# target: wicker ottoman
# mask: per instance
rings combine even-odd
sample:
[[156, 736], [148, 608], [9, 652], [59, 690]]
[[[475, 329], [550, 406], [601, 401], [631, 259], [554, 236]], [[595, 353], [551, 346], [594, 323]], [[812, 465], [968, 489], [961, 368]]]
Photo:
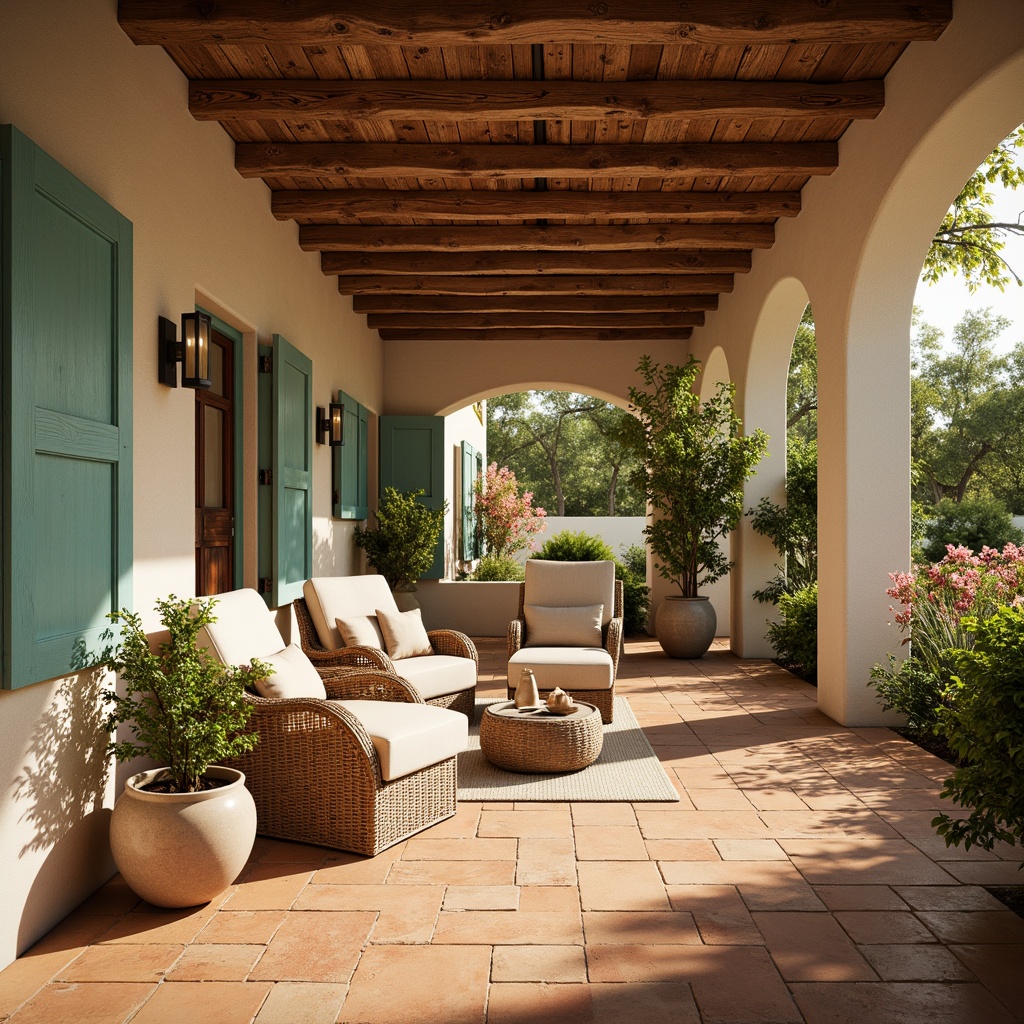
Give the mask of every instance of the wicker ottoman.
[[603, 733], [600, 711], [593, 705], [577, 701], [577, 711], [571, 715], [559, 716], [543, 711], [517, 709], [512, 701], [486, 706], [480, 723], [480, 745], [484, 757], [495, 766], [510, 771], [532, 773], [568, 772], [581, 769], [595, 762], [602, 751]]

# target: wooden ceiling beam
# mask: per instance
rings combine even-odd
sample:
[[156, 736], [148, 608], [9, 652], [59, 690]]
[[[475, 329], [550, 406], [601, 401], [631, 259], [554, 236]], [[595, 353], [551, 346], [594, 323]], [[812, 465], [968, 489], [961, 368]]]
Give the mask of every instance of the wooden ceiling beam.
[[353, 298], [353, 310], [359, 314], [404, 313], [432, 314], [465, 313], [542, 313], [546, 312], [601, 313], [652, 312], [677, 313], [718, 309], [718, 295], [578, 295], [556, 296], [520, 295], [470, 296], [402, 294], [398, 295], [358, 295]]
[[620, 329], [686, 328], [702, 326], [704, 322], [704, 312], [664, 313], [659, 312], [585, 313], [549, 311], [533, 313], [459, 313], [437, 314], [393, 313], [367, 315], [367, 326], [372, 329], [407, 329], [456, 330], [502, 328], [533, 329], [539, 328], [598, 329]]
[[838, 145], [833, 142], [785, 143], [715, 143], [572, 145], [411, 144], [395, 143], [277, 143], [237, 143], [235, 149], [236, 168], [243, 177], [315, 176], [322, 178], [432, 178], [473, 179], [477, 181], [531, 178], [568, 178], [817, 175], [830, 175], [838, 165]]
[[473, 330], [452, 330], [425, 328], [408, 330], [398, 329], [383, 329], [378, 332], [383, 341], [438, 341], [442, 342], [459, 341], [512, 341], [520, 344], [539, 341], [569, 341], [578, 342], [613, 341], [686, 340], [692, 336], [692, 328], [614, 328], [592, 329], [550, 328], [523, 329], [519, 328], [492, 328]]
[[584, 271], [590, 274], [634, 274], [744, 273], [750, 270], [751, 256], [749, 251], [700, 251], [684, 252], [670, 250], [666, 251], [560, 252], [368, 253], [322, 253], [321, 270], [326, 274], [393, 274], [397, 275], [458, 274], [579, 274]]
[[707, 220], [734, 218], [775, 218], [796, 216], [800, 210], [799, 192], [671, 192], [548, 190], [543, 191], [473, 190], [381, 190], [342, 189], [338, 190], [282, 190], [271, 193], [272, 212], [278, 220], [314, 220], [332, 218], [337, 221], [356, 222], [365, 218], [393, 217], [469, 221], [521, 222], [525, 220], [569, 217], [678, 219]]
[[879, 80], [826, 84], [799, 82], [713, 80], [606, 82], [548, 81], [293, 80], [227, 80], [189, 82], [189, 110], [196, 119], [228, 122], [267, 120], [316, 119], [350, 121], [359, 119], [455, 121], [582, 119], [733, 118], [768, 117], [779, 119], [823, 116], [864, 120], [878, 115], [884, 106], [884, 82]]
[[616, 273], [605, 277], [598, 274], [553, 274], [541, 275], [527, 273], [518, 275], [421, 274], [399, 275], [343, 275], [338, 278], [339, 293], [356, 296], [389, 296], [406, 295], [441, 296], [581, 296], [697, 295], [708, 292], [731, 293], [735, 282], [731, 274], [628, 274]]
[[664, 250], [770, 248], [774, 241], [774, 226], [770, 224], [619, 224], [611, 225], [463, 226], [456, 227], [408, 226], [371, 226], [303, 225], [299, 231], [299, 245], [306, 251], [339, 252], [423, 252], [460, 253], [484, 251], [570, 251], [582, 252], [648, 249], [655, 251]]
[[801, 0], [747, 0], [725, 3], [720, 0], [635, 0], [594, 4], [587, 0], [570, 0], [553, 6], [549, 0], [521, 0], [500, 8], [486, 0], [450, 0], [446, 4], [368, 3], [359, 0], [233, 0], [120, 0], [117, 20], [134, 43], [173, 46], [196, 44], [241, 45], [260, 43], [301, 46], [416, 45], [420, 46], [557, 43], [758, 45], [772, 43], [869, 43], [936, 39], [952, 18], [952, 0], [920, 0], [880, 3], [875, 0], [845, 0], [841, 4]]

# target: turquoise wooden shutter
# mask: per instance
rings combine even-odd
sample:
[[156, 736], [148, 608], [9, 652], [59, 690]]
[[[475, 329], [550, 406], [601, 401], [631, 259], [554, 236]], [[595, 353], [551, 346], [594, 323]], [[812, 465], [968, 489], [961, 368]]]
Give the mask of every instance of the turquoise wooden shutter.
[[5, 560], [3, 564], [2, 685], [6, 690], [26, 686], [97, 662], [108, 612], [131, 606], [132, 530], [132, 224], [12, 126], [1, 126], [0, 139], [3, 202], [0, 234], [2, 317], [3, 520]]
[[474, 511], [474, 484], [476, 477], [477, 455], [476, 449], [464, 440], [461, 445], [461, 558], [467, 561], [476, 558], [476, 523]]
[[261, 348], [260, 419], [259, 457], [260, 461], [259, 530], [260, 588], [271, 607], [278, 607], [302, 595], [302, 585], [312, 574], [312, 452], [313, 440], [312, 361], [281, 336], [274, 334], [272, 347]]
[[333, 505], [333, 516], [343, 519], [364, 520], [368, 517], [368, 410], [344, 392], [338, 391], [338, 400], [344, 407], [344, 445], [334, 448], [334, 479], [336, 483], [336, 495]]
[[[444, 417], [382, 416], [380, 430], [380, 486], [381, 494], [388, 485], [406, 493], [415, 490], [424, 490], [420, 500], [430, 508], [439, 509], [444, 505]], [[437, 544], [434, 561], [430, 569], [423, 575], [422, 579], [438, 579], [444, 577], [444, 536], [442, 531]]]

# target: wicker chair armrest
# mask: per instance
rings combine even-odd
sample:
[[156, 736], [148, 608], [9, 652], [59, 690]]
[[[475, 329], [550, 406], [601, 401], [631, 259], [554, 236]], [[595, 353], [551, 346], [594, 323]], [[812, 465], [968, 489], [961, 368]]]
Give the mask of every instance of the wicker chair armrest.
[[329, 700], [356, 699], [377, 700], [407, 703], [424, 703], [423, 699], [413, 687], [404, 679], [392, 673], [383, 672], [377, 669], [363, 671], [349, 667], [343, 667], [321, 674]]
[[611, 657], [613, 664], [613, 680], [617, 672], [619, 659], [622, 648], [623, 628], [623, 619], [621, 617], [611, 619], [607, 626], [605, 638], [605, 648]]
[[507, 632], [507, 651], [509, 658], [524, 645], [526, 637], [526, 624], [524, 618], [518, 618], [510, 621]]
[[332, 668], [347, 667], [369, 669], [394, 674], [394, 666], [386, 651], [366, 646], [352, 646], [330, 651], [318, 652], [306, 651], [313, 664], [321, 673]]
[[427, 635], [435, 654], [471, 658], [477, 666], [479, 662], [478, 654], [474, 642], [465, 634], [455, 630], [444, 629], [429, 631]]

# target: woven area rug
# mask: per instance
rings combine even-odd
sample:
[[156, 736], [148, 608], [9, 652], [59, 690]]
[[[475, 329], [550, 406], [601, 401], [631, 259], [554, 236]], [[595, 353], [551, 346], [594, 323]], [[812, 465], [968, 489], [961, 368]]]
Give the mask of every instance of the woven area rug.
[[614, 697], [614, 722], [605, 726], [602, 753], [595, 764], [576, 772], [544, 774], [515, 773], [494, 767], [484, 759], [479, 746], [479, 721], [484, 705], [498, 701], [478, 699], [474, 724], [470, 728], [469, 747], [458, 759], [458, 799], [469, 801], [579, 801], [678, 802], [679, 797], [638, 724], [626, 698]]

